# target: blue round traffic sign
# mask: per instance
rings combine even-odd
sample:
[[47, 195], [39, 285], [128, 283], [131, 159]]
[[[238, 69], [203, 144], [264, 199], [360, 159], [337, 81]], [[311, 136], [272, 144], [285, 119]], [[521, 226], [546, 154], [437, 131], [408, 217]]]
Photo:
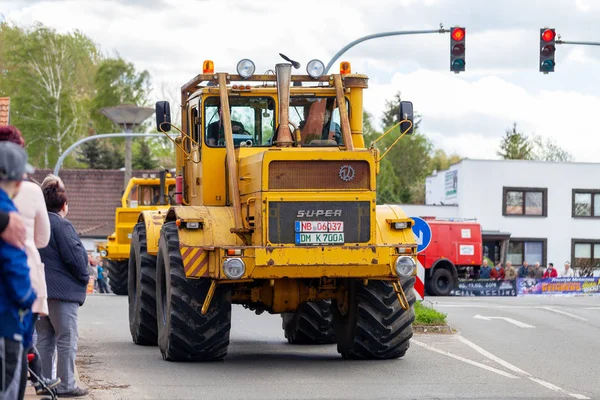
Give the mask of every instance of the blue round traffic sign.
[[419, 253], [425, 250], [431, 242], [432, 238], [432, 232], [431, 228], [427, 222], [423, 219], [418, 217], [411, 217], [414, 221], [412, 228], [415, 238], [417, 245], [417, 252]]

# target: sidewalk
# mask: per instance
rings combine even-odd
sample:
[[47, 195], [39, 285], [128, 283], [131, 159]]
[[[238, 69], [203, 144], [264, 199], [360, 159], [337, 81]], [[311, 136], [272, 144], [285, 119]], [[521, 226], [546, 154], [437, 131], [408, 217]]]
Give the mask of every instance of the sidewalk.
[[[25, 392], [24, 400], [39, 400], [43, 398], [51, 398], [48, 396], [40, 396], [36, 395], [35, 390], [33, 386], [29, 386], [29, 380], [28, 385]], [[77, 386], [84, 388], [88, 388], [89, 387], [80, 381], [78, 371], [76, 366], [75, 369], [75, 377]], [[91, 398], [89, 394], [86, 396], [76, 398], [79, 399], [85, 400]], [[69, 399], [64, 397], [57, 398], [60, 399]]]

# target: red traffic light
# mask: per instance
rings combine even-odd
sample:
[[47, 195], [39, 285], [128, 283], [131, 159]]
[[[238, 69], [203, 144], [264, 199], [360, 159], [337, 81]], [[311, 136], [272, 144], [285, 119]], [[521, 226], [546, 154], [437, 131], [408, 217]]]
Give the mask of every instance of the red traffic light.
[[460, 41], [464, 39], [465, 37], [465, 30], [462, 28], [456, 27], [458, 28], [453, 28], [451, 34], [451, 38], [456, 41]]
[[542, 40], [548, 42], [554, 40], [555, 36], [555, 31], [550, 29], [545, 29], [547, 30], [544, 30], [541, 36]]

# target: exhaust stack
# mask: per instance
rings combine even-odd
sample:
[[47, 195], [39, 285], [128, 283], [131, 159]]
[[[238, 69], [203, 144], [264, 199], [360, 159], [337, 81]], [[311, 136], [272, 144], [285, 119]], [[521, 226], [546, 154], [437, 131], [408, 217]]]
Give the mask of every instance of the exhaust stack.
[[289, 147], [293, 144], [293, 140], [289, 125], [289, 110], [290, 94], [291, 72], [292, 65], [285, 63], [276, 64], [275, 70], [276, 74], [277, 90], [279, 110], [279, 124], [276, 137], [276, 147]]

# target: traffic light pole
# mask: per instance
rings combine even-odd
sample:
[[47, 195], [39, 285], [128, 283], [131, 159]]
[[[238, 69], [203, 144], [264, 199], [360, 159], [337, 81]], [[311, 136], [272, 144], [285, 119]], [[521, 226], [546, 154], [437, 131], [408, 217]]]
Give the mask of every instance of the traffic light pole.
[[578, 41], [565, 41], [558, 39], [560, 40], [556, 40], [555, 44], [564, 44], [581, 45], [600, 46], [600, 42], [596, 42]]
[[378, 38], [391, 36], [410, 35], [420, 34], [441, 33], [448, 33], [451, 31], [443, 28], [441, 24], [439, 29], [431, 30], [398, 31], [386, 32], [369, 35], [360, 38], [348, 44], [338, 51], [328, 63], [325, 68], [324, 74], [327, 74], [329, 70], [338, 59], [347, 51], [351, 48], [360, 43], [369, 40]]

